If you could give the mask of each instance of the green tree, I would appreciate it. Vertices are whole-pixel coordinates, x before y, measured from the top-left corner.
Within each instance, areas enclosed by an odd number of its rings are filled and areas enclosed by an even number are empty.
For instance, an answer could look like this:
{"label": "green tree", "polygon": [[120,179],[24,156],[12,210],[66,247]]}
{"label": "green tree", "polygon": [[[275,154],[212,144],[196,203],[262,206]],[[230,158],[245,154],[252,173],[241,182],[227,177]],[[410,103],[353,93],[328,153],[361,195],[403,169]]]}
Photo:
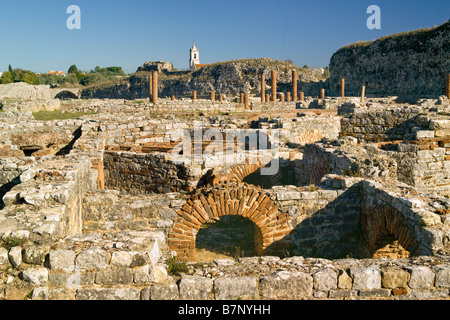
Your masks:
{"label": "green tree", "polygon": [[77,67],[75,66],[77,65],[74,65],[70,66],[70,67],[68,71],[68,74],[76,74],[78,71]]}
{"label": "green tree", "polygon": [[13,74],[13,70],[11,66],[11,64],[9,64],[8,69],[8,73],[9,71],[12,75]]}
{"label": "green tree", "polygon": [[31,71],[27,70],[18,69],[14,69],[13,72],[13,76],[14,82],[24,82],[33,85],[37,84],[37,78],[36,74]]}
{"label": "green tree", "polygon": [[0,79],[0,83],[3,84],[13,83],[14,81],[14,75],[10,72],[8,71],[3,73],[1,78]]}

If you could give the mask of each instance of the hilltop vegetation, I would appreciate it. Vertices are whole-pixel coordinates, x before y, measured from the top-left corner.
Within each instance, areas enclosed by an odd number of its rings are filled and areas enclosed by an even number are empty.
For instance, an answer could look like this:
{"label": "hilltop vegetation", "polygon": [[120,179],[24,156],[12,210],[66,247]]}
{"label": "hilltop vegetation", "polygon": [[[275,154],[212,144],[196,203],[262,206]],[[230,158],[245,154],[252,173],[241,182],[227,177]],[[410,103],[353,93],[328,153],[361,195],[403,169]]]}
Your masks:
{"label": "hilltop vegetation", "polygon": [[14,69],[10,65],[7,72],[4,72],[0,80],[0,84],[6,84],[16,82],[24,82],[33,85],[46,85],[70,87],[87,86],[95,84],[106,83],[111,81],[115,81],[126,76],[121,67],[110,67],[102,68],[98,66],[89,72],[85,71],[79,71],[75,64],[70,67],[66,75],[44,74],[36,74],[31,71],[18,68]]}
{"label": "hilltop vegetation", "polygon": [[361,41],[346,46],[338,50],[332,57],[330,61],[330,78],[328,82],[331,93],[338,94],[340,79],[345,77],[346,93],[350,95],[358,95],[362,86],[366,85],[366,93],[375,95],[422,96],[436,97],[443,94],[446,77],[450,68],[450,21],[433,28],[422,29],[385,36],[374,41]]}

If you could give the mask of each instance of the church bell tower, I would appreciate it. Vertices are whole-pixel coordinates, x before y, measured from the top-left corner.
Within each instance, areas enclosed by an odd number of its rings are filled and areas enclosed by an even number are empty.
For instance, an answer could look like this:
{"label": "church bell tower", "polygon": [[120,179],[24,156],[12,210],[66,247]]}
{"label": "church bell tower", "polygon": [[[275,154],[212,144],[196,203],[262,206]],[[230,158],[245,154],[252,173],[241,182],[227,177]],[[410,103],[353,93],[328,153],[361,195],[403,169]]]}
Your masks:
{"label": "church bell tower", "polygon": [[195,45],[195,40],[193,46],[190,50],[190,69],[195,69],[195,65],[200,64],[199,54],[199,50],[197,49]]}

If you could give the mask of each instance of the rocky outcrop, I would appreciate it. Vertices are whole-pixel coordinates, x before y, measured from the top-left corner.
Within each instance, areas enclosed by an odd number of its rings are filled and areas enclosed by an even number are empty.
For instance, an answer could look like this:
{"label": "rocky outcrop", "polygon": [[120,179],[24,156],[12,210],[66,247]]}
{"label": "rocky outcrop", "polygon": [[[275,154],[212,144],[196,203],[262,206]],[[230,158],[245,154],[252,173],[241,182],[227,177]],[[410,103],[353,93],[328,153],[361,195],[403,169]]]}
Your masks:
{"label": "rocky outcrop", "polygon": [[[299,90],[312,95],[318,95],[325,79],[320,69],[312,69],[300,68],[289,62],[275,60],[268,58],[260,58],[258,59],[246,59],[215,63],[196,70],[172,71],[162,68],[159,77],[159,95],[162,97],[174,95],[178,97],[192,97],[192,91],[196,90],[198,98],[207,98],[212,90],[227,97],[236,97],[242,92],[256,95],[260,93],[261,87],[261,74],[265,74],[266,84],[266,91],[270,89],[271,70],[277,71],[277,92],[291,91],[292,85],[292,70],[297,70]],[[109,98],[138,99],[147,98],[149,89],[148,76],[149,67],[159,69],[161,63],[157,64],[146,63],[143,67],[140,67],[136,73],[123,82],[110,86],[96,86],[83,90],[82,98]]]}
{"label": "rocky outcrop", "polygon": [[345,85],[346,95],[358,95],[361,91],[362,84],[366,86],[366,94],[377,95],[418,96],[429,96],[435,98],[444,93],[446,78],[450,68],[450,21],[430,29],[424,29],[387,36],[372,42],[358,42],[342,48],[332,56],[329,67],[330,71],[329,87],[330,94],[339,95],[341,77],[345,78]]}
{"label": "rocky outcrop", "polygon": [[167,71],[172,71],[173,67],[172,63],[168,62],[158,61],[147,61],[149,62],[145,62],[144,65],[139,67],[137,71],[150,71],[157,70],[158,72]]}

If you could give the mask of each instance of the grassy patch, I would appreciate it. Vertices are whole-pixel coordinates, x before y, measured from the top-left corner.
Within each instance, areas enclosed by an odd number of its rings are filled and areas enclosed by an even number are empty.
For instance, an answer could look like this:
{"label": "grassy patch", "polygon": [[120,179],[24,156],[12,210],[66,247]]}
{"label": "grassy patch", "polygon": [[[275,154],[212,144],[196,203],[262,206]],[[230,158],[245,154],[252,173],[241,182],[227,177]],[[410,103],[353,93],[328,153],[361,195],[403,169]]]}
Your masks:
{"label": "grassy patch", "polygon": [[14,247],[23,245],[23,244],[28,241],[26,239],[10,237],[5,237],[7,238],[2,239],[2,243],[1,246],[2,246],[8,250],[12,249]]}
{"label": "grassy patch", "polygon": [[83,112],[63,112],[60,110],[56,110],[54,111],[44,111],[34,112],[33,115],[36,121],[37,120],[43,121],[52,120],[58,120],[73,119],[77,119],[82,116],[94,114],[96,112],[91,112],[87,113]]}
{"label": "grassy patch", "polygon": [[167,270],[169,275],[177,275],[181,273],[188,273],[188,270],[186,261],[180,261],[175,255],[167,260],[168,266],[168,270]]}

